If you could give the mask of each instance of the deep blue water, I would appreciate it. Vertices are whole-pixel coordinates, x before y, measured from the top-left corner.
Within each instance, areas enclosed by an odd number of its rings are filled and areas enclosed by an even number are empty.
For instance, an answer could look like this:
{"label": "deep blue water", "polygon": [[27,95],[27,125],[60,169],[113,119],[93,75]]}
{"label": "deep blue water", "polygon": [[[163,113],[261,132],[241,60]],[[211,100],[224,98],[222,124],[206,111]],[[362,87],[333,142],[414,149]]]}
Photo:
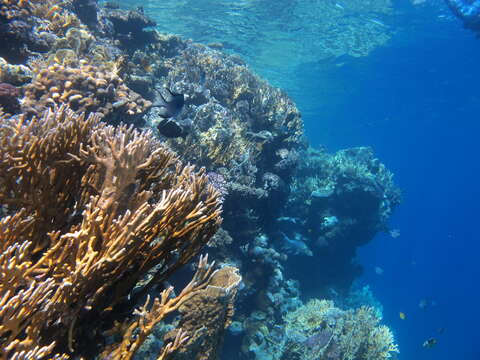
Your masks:
{"label": "deep blue water", "polygon": [[[401,236],[394,240],[385,234],[378,235],[374,242],[361,249],[359,258],[367,270],[361,281],[369,283],[384,306],[385,321],[394,328],[401,350],[400,359],[480,359],[479,338],[479,324],[480,320],[478,278],[480,274],[478,263],[480,248],[478,231],[480,165],[478,148],[480,129],[480,95],[478,87],[480,80],[480,42],[471,32],[462,29],[460,21],[438,22],[433,20],[398,33],[387,46],[378,49],[366,59],[348,61],[343,67],[332,67],[330,78],[345,86],[343,91],[337,91],[334,107],[317,100],[319,110],[305,118],[307,133],[313,143],[323,144],[332,149],[361,145],[371,145],[379,157],[395,174],[396,181],[403,191],[404,200],[391,220],[391,228],[400,228]],[[301,71],[305,76],[306,88],[313,89],[316,83],[306,65]],[[438,345],[431,349],[422,348],[423,341],[432,336],[438,338]],[[424,298],[435,303],[422,310],[418,303]],[[377,275],[374,270],[375,265],[384,269],[383,275]],[[406,314],[406,320],[399,319],[400,310]],[[440,328],[446,329],[441,335],[436,330]],[[328,127],[322,120],[327,117]]]}

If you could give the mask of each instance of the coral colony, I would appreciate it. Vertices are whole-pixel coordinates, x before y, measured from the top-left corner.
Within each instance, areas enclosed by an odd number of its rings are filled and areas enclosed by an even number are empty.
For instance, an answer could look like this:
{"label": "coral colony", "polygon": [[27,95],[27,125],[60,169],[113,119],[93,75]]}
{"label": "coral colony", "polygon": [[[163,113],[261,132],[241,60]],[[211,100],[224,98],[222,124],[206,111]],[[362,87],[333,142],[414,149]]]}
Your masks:
{"label": "coral colony", "polygon": [[[305,140],[300,112],[288,95],[253,74],[239,57],[227,55],[216,49],[151,29],[155,24],[142,11],[121,9],[110,2],[101,7],[95,0],[0,0],[0,237],[0,359],[219,359],[222,351],[230,359],[385,359],[398,350],[390,329],[381,324],[381,313],[368,290],[363,297],[349,291],[360,270],[354,259],[356,247],[369,242],[378,231],[388,231],[386,222],[401,199],[392,174],[368,148],[347,149],[334,154],[311,148]],[[165,136],[158,127],[166,112],[158,105],[166,89],[185,100],[170,113],[182,136]],[[356,306],[339,308],[340,303]],[[314,299],[322,294],[326,300]]]}

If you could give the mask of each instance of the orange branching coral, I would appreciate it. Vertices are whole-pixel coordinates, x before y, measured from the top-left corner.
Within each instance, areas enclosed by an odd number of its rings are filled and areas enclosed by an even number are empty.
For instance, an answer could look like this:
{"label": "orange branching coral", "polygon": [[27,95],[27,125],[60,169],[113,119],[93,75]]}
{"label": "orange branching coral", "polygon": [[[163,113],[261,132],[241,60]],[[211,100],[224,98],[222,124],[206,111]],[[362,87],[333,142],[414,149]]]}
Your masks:
{"label": "orange branching coral", "polygon": [[[178,268],[192,259],[218,228],[220,221],[218,194],[208,182],[202,171],[197,172],[190,166],[183,166],[175,155],[159,143],[150,132],[140,132],[125,126],[115,128],[99,122],[98,116],[77,115],[65,106],[48,111],[39,119],[35,118],[27,123],[24,117],[14,118],[0,117],[0,202],[9,216],[2,218],[0,225],[0,310],[5,316],[0,328],[0,358],[18,356],[28,351],[61,356],[91,356],[100,352],[103,347],[103,332],[133,304],[132,289],[137,285],[136,296],[148,290],[152,284],[165,279]],[[152,306],[153,315],[139,325],[142,330],[147,322],[153,322],[172,306],[167,292]],[[146,274],[154,271],[148,281],[143,281]],[[196,279],[195,288],[203,281]]]}
{"label": "orange branching coral", "polygon": [[82,176],[85,171],[85,167],[72,162],[69,154],[77,154],[80,149],[80,144],[88,142],[93,129],[99,126],[99,116],[91,116],[87,118],[83,115],[78,115],[65,108],[61,108],[56,111],[50,110],[41,117],[27,122],[25,117],[21,116],[16,120],[12,120],[4,116],[0,117],[0,204],[5,205],[13,211],[17,211],[23,208],[29,221],[29,227],[19,232],[17,225],[16,241],[30,240],[35,248],[42,249],[46,247],[48,242],[48,232],[68,226],[69,214],[74,208]]}
{"label": "orange branching coral", "polygon": [[[215,280],[215,276],[218,271],[212,272],[213,264],[207,264],[208,257],[200,257],[198,269],[192,280],[182,291],[177,297],[170,297],[174,288],[171,287],[163,291],[160,298],[155,299],[150,309],[148,308],[150,300],[149,296],[144,306],[133,313],[139,317],[128,325],[124,324],[123,327],[127,326],[127,330],[122,332],[124,337],[121,342],[106,350],[102,354],[105,358],[112,357],[116,359],[129,360],[139,347],[152,332],[155,325],[165,318],[168,314],[178,309],[193,296],[204,289],[209,287]],[[159,360],[164,359],[167,355],[181,347],[190,337],[184,330],[178,329],[174,338],[163,350],[158,359]]]}

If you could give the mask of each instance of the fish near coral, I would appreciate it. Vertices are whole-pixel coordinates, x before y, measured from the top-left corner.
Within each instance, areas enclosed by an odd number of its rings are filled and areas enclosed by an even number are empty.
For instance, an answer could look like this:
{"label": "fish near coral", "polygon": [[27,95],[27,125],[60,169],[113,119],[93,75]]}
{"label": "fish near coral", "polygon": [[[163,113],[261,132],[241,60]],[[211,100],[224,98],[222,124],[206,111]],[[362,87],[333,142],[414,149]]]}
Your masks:
{"label": "fish near coral", "polygon": [[429,349],[436,345],[437,344],[437,340],[433,337],[428,339],[421,345],[425,348]]}
{"label": "fish near coral", "polygon": [[157,126],[158,131],[164,136],[168,138],[170,138],[185,137],[185,133],[183,129],[176,121],[169,119],[162,119]]}
{"label": "fish near coral", "polygon": [[299,239],[299,236],[295,236],[295,239],[291,239],[286,235],[282,232],[280,232],[283,242],[283,248],[288,252],[294,255],[302,255],[313,256],[313,252],[309,249],[305,242]]}
{"label": "fish near coral", "polygon": [[153,104],[152,107],[160,107],[159,115],[165,119],[175,117],[179,115],[184,105],[184,94],[176,93],[172,92],[168,87],[166,90],[168,95],[166,98],[160,93],[161,100]]}
{"label": "fish near coral", "polygon": [[184,104],[184,94],[176,93],[172,92],[170,89],[166,88],[166,90],[168,95],[166,99],[161,93],[159,93],[161,100],[153,104],[152,107],[160,107],[158,114],[162,119],[157,127],[159,132],[163,135],[168,138],[172,138],[183,137],[185,136],[184,130],[180,124],[174,120],[170,119],[175,117],[180,114]]}

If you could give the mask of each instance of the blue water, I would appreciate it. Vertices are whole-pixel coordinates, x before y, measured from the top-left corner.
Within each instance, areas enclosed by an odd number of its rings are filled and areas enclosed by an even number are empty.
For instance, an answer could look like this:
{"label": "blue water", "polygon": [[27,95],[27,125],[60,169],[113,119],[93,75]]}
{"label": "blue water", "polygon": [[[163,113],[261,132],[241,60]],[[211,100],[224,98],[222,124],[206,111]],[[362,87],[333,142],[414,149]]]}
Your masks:
{"label": "blue water", "polygon": [[[365,273],[360,280],[370,285],[384,306],[384,320],[394,331],[400,347],[399,359],[480,360],[479,335],[480,316],[478,280],[480,273],[478,262],[480,251],[478,220],[480,209],[479,183],[480,165],[478,148],[480,133],[480,41],[457,20],[453,19],[441,1],[430,1],[415,7],[408,2],[399,0],[394,3],[395,14],[387,22],[392,36],[386,44],[375,48],[367,57],[344,57],[319,61],[296,57],[291,62],[286,54],[278,66],[260,50],[263,43],[270,47],[274,41],[261,31],[263,21],[272,27],[280,22],[277,18],[268,23],[268,4],[264,2],[259,17],[248,11],[239,17],[234,14],[248,2],[242,2],[228,10],[229,1],[217,6],[211,1],[199,2],[197,7],[191,7],[192,2],[184,1],[177,7],[170,1],[164,1],[159,28],[166,31],[170,30],[202,42],[235,39],[226,50],[240,53],[258,73],[289,92],[304,115],[307,136],[313,145],[323,145],[332,150],[356,146],[372,146],[377,156],[395,173],[396,182],[402,190],[404,200],[391,220],[391,228],[400,228],[401,234],[396,240],[384,233],[359,251],[359,261],[365,266]],[[194,16],[205,14],[207,10],[222,11],[211,29]],[[438,338],[438,344],[430,349],[422,348],[422,342],[431,337]],[[302,28],[292,26],[293,40],[302,41]],[[148,1],[143,4],[154,18],[157,3]],[[187,24],[193,24],[198,20],[203,26],[190,31]],[[279,1],[287,11],[295,1]],[[421,299],[427,299],[428,304],[423,310],[419,306]],[[374,272],[376,265],[385,270],[381,276]],[[406,319],[400,319],[399,312],[406,313]],[[214,31],[215,26],[220,26],[223,31]],[[222,16],[229,21],[221,23]]]}
{"label": "blue water", "polygon": [[[335,79],[349,85],[333,109],[326,107],[330,121],[327,135],[322,135],[321,111],[305,119],[308,134],[312,142],[322,143],[333,149],[368,144],[396,175],[396,180],[404,194],[404,201],[391,221],[392,228],[400,228],[401,236],[394,240],[383,233],[360,251],[360,260],[367,270],[362,280],[369,283],[385,307],[385,320],[393,327],[401,347],[400,359],[480,359],[478,323],[480,319],[478,279],[480,272],[478,267],[479,239],[478,231],[479,197],[478,179],[480,172],[478,144],[480,104],[478,85],[480,78],[480,42],[457,21],[442,23],[433,21],[398,34],[387,46],[378,49],[368,57],[333,70]],[[432,336],[438,338],[438,345],[431,349],[422,349],[421,342]],[[422,310],[418,305],[423,297],[436,303]],[[374,266],[379,266],[385,270],[381,276],[374,272]],[[400,310],[406,314],[406,320],[399,319]],[[441,335],[436,330],[440,328],[446,329]]]}

